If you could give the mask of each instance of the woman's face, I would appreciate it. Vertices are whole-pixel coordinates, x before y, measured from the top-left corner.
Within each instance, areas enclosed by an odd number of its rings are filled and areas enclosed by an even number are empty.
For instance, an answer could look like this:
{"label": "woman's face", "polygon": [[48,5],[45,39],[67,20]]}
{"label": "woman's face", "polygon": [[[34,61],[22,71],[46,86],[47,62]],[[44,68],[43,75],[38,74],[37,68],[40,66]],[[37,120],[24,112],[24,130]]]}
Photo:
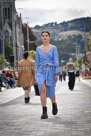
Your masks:
{"label": "woman's face", "polygon": [[41,35],[42,39],[42,41],[45,42],[49,42],[50,38],[51,37],[47,34],[49,33],[42,33],[42,37]]}
{"label": "woman's face", "polygon": [[69,60],[69,62],[72,62],[73,61],[71,57]]}

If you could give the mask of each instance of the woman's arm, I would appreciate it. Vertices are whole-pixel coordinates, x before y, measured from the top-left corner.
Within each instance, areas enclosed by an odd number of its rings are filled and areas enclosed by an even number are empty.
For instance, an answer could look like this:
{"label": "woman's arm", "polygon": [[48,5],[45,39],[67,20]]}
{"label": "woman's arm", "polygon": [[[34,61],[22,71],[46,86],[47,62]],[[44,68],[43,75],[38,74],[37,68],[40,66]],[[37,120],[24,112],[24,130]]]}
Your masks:
{"label": "woman's arm", "polygon": [[57,48],[55,46],[54,53],[54,60],[55,72],[55,81],[59,80],[58,79],[59,74],[60,74],[59,61]]}
{"label": "woman's arm", "polygon": [[55,46],[54,53],[54,61],[55,71],[55,75],[59,75],[60,74],[60,70],[61,70],[59,67],[59,61],[57,48]]}

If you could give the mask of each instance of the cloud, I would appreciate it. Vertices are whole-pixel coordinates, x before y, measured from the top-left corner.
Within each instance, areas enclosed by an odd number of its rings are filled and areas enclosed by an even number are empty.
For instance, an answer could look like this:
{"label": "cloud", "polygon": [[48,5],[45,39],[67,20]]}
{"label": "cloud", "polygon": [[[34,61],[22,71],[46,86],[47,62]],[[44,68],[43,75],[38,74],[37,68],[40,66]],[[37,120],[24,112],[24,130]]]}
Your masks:
{"label": "cloud", "polygon": [[81,15],[79,16],[83,15],[84,15],[84,14],[86,11],[87,10],[73,8],[71,8],[67,10],[67,11],[70,16],[78,16]]}
{"label": "cloud", "polygon": [[81,1],[77,0],[48,0],[42,1],[44,0],[16,0],[16,5],[18,13],[22,13],[23,18],[29,17],[31,19],[27,20],[23,19],[25,21],[23,22],[29,21],[30,25],[31,26],[38,25],[36,24],[42,25],[46,23],[53,22],[57,21],[59,23],[63,21],[66,21],[71,20],[77,18],[83,17],[87,17],[87,16],[91,15],[91,10],[90,6],[91,4],[90,0],[79,0]]}
{"label": "cloud", "polygon": [[[63,21],[71,20],[77,18],[81,17],[86,16],[86,11],[82,9],[78,10],[80,9],[68,8],[70,9],[64,9],[60,8],[48,10],[44,9],[37,9],[33,8],[35,9],[25,9],[22,11],[22,15],[23,19],[24,22],[29,21],[30,26],[41,25],[46,24],[44,23],[54,22],[58,21],[56,22],[61,23]],[[28,17],[29,19],[27,20],[23,18],[25,18]]]}

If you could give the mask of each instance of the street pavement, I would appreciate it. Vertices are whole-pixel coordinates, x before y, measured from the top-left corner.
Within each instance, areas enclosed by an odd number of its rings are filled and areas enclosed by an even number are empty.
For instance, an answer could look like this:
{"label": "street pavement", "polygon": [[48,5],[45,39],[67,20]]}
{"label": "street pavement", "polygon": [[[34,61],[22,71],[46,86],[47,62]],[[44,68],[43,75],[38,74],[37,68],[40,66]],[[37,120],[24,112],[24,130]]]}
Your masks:
{"label": "street pavement", "polygon": [[48,115],[48,119],[41,120],[40,118],[42,113],[42,110],[39,96],[35,96],[34,88],[32,86],[32,90],[30,94],[30,103],[25,105],[24,100],[24,92],[22,88],[8,89],[8,90],[3,88],[3,90],[0,94],[0,136],[91,136],[91,80],[82,80],[82,78],[80,82],[77,78],[73,92],[68,89],[67,81],[62,81],[64,82],[59,81],[57,82],[56,91],[56,98],[58,106],[58,114],[55,116],[52,115],[52,107],[51,103],[49,99],[47,99]]}

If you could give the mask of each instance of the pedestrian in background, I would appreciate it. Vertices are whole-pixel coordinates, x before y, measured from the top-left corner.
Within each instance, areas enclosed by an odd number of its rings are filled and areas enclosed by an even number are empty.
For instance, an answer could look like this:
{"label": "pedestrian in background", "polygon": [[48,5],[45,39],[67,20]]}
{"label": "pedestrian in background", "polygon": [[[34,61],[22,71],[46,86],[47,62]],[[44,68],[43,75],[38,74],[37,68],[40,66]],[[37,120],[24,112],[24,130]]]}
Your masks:
{"label": "pedestrian in background", "polygon": [[85,76],[85,68],[86,70],[85,62],[83,62],[82,65],[82,77]]}
{"label": "pedestrian in background", "polygon": [[29,103],[30,97],[29,93],[31,89],[31,86],[34,85],[35,81],[35,65],[34,61],[30,60],[29,59],[29,53],[28,52],[24,52],[24,59],[19,62],[18,67],[18,77],[17,86],[22,87],[23,87],[23,88],[25,92],[25,103]]}
{"label": "pedestrian in background", "polygon": [[72,91],[74,89],[75,81],[75,68],[73,63],[73,59],[71,58],[70,58],[68,63],[67,64],[66,68],[67,66],[67,70],[69,78],[68,85],[70,90]]}
{"label": "pedestrian in background", "polygon": [[3,85],[2,84],[2,71],[0,69],[0,91],[1,93],[1,89]]}
{"label": "pedestrian in background", "polygon": [[45,119],[48,118],[47,112],[47,108],[46,103],[47,99],[45,98],[49,97],[51,99],[52,105],[52,114],[55,115],[57,114],[58,110],[56,101],[55,92],[55,86],[58,79],[59,67],[58,52],[56,46],[52,45],[49,43],[50,39],[50,33],[47,31],[43,31],[41,34],[42,39],[43,43],[43,45],[42,45],[38,47],[37,46],[36,53],[36,58],[35,62],[36,66],[36,72],[35,76],[39,89],[40,96],[42,108],[43,108],[43,112],[41,116],[41,119]]}
{"label": "pedestrian in background", "polygon": [[61,72],[60,70],[59,81],[63,82],[62,81],[63,77],[63,71],[61,67],[60,66]]}
{"label": "pedestrian in background", "polygon": [[62,72],[63,78],[63,80],[66,81],[66,72],[64,68]]}
{"label": "pedestrian in background", "polygon": [[61,73],[59,76],[59,81],[63,82],[62,81],[63,79],[63,75]]}
{"label": "pedestrian in background", "polygon": [[77,80],[77,78],[78,78],[80,82],[80,71],[78,67],[76,70],[75,76]]}

